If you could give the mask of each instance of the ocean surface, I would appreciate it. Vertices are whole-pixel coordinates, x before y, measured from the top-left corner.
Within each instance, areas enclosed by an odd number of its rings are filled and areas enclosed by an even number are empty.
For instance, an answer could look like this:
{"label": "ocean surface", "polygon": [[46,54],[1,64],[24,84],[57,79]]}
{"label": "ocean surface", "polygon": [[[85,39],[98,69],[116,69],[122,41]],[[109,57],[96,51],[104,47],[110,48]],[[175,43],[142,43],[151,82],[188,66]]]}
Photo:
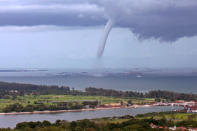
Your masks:
{"label": "ocean surface", "polygon": [[110,75],[104,76],[106,75],[92,74],[94,75],[75,74],[69,73],[65,74],[64,72],[59,71],[34,71],[30,72],[0,72],[0,81],[12,82],[27,83],[35,84],[48,85],[57,85],[61,86],[62,85],[81,90],[83,90],[88,87],[104,88],[109,89],[122,90],[127,91],[131,91],[146,92],[152,90],[165,90],[178,92],[189,93],[197,93],[197,76],[171,76],[163,75],[165,76],[159,75],[145,75],[141,76],[131,75],[120,75],[116,74]]}
{"label": "ocean surface", "polygon": [[109,117],[118,116],[131,115],[136,116],[134,115],[147,113],[154,112],[158,112],[171,111],[179,109],[183,109],[180,107],[173,107],[169,106],[161,107],[163,106],[158,106],[156,107],[140,107],[136,108],[118,109],[99,110],[93,111],[75,112],[71,112],[52,114],[35,114],[17,115],[0,115],[0,128],[6,128],[8,127],[13,128],[17,125],[15,124],[26,121],[42,121],[47,120],[51,122],[54,122],[59,119],[59,120],[63,120],[72,121],[84,119],[91,119],[98,118]]}

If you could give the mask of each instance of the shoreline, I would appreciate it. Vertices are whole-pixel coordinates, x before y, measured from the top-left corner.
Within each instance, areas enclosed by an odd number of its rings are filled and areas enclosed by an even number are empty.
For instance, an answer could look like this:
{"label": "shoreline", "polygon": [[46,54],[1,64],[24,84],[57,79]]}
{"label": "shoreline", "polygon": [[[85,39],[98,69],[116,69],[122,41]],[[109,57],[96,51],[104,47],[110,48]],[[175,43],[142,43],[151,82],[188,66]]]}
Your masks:
{"label": "shoreline", "polygon": [[105,107],[95,108],[85,109],[81,109],[65,110],[56,110],[52,111],[48,110],[44,111],[40,111],[26,112],[12,112],[4,113],[0,113],[0,115],[19,115],[34,114],[54,114],[58,113],[73,112],[79,112],[90,111],[103,110],[118,109],[134,108],[141,107],[152,107],[155,105],[133,105],[133,106],[117,107]]}

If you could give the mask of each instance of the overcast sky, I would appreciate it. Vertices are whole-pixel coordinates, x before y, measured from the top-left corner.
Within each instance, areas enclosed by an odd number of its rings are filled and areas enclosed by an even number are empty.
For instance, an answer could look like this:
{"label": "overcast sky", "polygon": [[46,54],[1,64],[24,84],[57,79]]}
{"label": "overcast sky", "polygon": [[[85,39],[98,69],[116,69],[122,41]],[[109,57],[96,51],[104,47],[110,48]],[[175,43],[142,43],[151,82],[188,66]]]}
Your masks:
{"label": "overcast sky", "polygon": [[154,67],[160,68],[167,67],[196,67],[197,63],[195,59],[197,56],[197,4],[197,0],[0,0],[0,44],[1,48],[0,55],[0,68],[13,68],[17,67],[26,68],[92,68],[96,67],[98,63],[96,55],[97,49],[105,24],[109,19],[113,20],[115,24],[109,36],[104,54],[99,65],[110,68]]}

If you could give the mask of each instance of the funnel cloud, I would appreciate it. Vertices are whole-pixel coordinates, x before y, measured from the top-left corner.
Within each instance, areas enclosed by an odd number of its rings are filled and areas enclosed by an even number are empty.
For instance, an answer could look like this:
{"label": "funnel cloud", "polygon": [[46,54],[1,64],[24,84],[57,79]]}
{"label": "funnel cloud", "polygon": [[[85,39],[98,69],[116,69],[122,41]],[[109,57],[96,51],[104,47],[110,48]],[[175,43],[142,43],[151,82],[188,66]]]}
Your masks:
{"label": "funnel cloud", "polygon": [[109,36],[110,31],[111,31],[114,24],[114,21],[110,19],[107,23],[105,27],[104,31],[102,35],[99,43],[99,47],[97,53],[97,57],[100,58],[102,57],[106,44],[108,36]]}

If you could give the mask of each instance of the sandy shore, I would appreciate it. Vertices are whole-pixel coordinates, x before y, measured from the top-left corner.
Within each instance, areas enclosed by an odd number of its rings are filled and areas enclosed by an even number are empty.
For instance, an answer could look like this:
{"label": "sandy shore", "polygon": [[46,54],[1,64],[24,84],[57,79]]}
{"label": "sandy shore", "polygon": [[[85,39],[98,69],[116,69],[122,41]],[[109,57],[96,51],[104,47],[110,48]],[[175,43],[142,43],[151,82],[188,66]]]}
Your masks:
{"label": "sandy shore", "polygon": [[18,115],[33,114],[50,114],[57,113],[72,112],[78,112],[89,111],[104,110],[116,109],[125,108],[130,108],[145,107],[149,107],[153,105],[132,105],[134,106],[131,106],[127,107],[129,106],[121,107],[113,107],[97,108],[83,109],[67,110],[63,110],[47,111],[41,111],[25,112],[14,112],[4,113],[0,113],[0,115]]}

